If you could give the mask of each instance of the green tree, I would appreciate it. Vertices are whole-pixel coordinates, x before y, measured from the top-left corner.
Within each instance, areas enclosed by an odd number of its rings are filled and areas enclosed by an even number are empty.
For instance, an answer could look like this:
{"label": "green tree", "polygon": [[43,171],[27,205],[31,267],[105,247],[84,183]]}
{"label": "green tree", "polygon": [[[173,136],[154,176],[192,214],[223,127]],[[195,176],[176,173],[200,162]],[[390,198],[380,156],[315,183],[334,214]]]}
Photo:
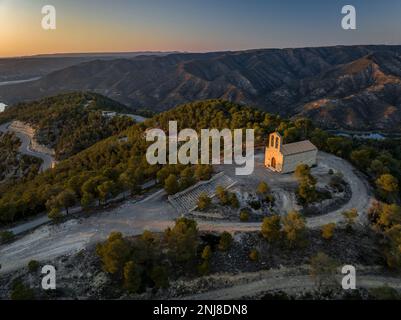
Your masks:
{"label": "green tree", "polygon": [[61,207],[62,207],[66,210],[67,216],[69,213],[69,208],[71,208],[76,202],[76,196],[74,192],[71,190],[67,189],[63,191],[57,196],[57,201]]}
{"label": "green tree", "polygon": [[209,197],[204,191],[199,197],[197,204],[199,210],[203,211],[209,207],[210,207],[212,201],[210,197]]}
{"label": "green tree", "polygon": [[140,290],[142,282],[141,270],[140,269],[133,261],[128,261],[124,266],[123,273],[124,283],[124,287],[128,292],[132,293],[136,293]]}
{"label": "green tree", "polygon": [[150,274],[150,277],[154,284],[156,288],[164,289],[169,287],[169,280],[167,268],[163,266],[154,266]]}
{"label": "green tree", "polygon": [[358,216],[358,213],[356,209],[354,208],[355,209],[351,209],[344,212],[342,214],[345,220],[347,228],[352,228],[355,223],[356,220]]}
{"label": "green tree", "polygon": [[389,193],[394,193],[398,191],[399,189],[398,179],[393,176],[390,174],[382,174],[376,181],[376,185],[383,191]]}
{"label": "green tree", "polygon": [[334,286],[337,282],[335,277],[338,265],[338,264],[335,260],[324,253],[319,252],[316,256],[312,257],[310,263],[310,275],[314,281],[320,291],[324,286],[325,288]]}
{"label": "green tree", "polygon": [[206,245],[208,246],[205,246],[202,252],[201,258],[204,260],[210,260],[210,259],[212,255],[212,250],[210,245]]}
{"label": "green tree", "polygon": [[228,251],[233,241],[233,239],[230,233],[226,232],[223,232],[220,238],[218,247],[220,251]]}
{"label": "green tree", "polygon": [[168,228],[165,232],[165,240],[167,244],[168,249],[168,253],[172,260],[176,262],[190,263],[194,261],[197,254],[197,250],[199,242],[197,225],[195,221],[185,218],[179,218],[172,229]]}
{"label": "green tree", "polygon": [[117,274],[121,272],[125,264],[128,260],[130,256],[131,250],[129,243],[125,240],[120,232],[112,232],[106,241],[97,245],[96,252],[101,259],[103,264],[104,271],[113,274]]}
{"label": "green tree", "polygon": [[216,195],[222,205],[224,205],[224,206],[229,204],[229,200],[230,201],[228,192],[226,191],[224,187],[220,186],[219,185],[216,189]]}
{"label": "green tree", "polygon": [[13,240],[14,238],[14,233],[10,231],[0,231],[0,244],[4,244]]}
{"label": "green tree", "polygon": [[239,204],[240,205],[237,197],[235,193],[229,193],[228,198],[229,196],[229,202],[231,207],[234,208],[239,208]]}
{"label": "green tree", "polygon": [[33,273],[38,271],[39,267],[40,266],[38,261],[34,260],[30,260],[28,264],[28,268],[29,272]]}
{"label": "green tree", "polygon": [[166,180],[165,181],[165,187],[164,187],[167,193],[170,195],[177,193],[179,190],[179,185],[177,179],[177,178],[174,174],[170,174]]}
{"label": "green tree", "polygon": [[11,291],[11,299],[14,300],[34,300],[35,298],[34,291],[23,283],[20,279],[17,279],[12,282]]}
{"label": "green tree", "polygon": [[304,218],[297,212],[293,211],[285,215],[282,219],[283,232],[285,236],[290,247],[300,246],[304,244],[305,239],[306,227]]}
{"label": "green tree", "polygon": [[380,208],[381,208],[379,215],[379,219],[378,219],[377,223],[382,229],[386,229],[390,228],[395,225],[401,224],[401,207],[395,204],[387,205],[389,204],[382,204]]}
{"label": "green tree", "polygon": [[263,237],[270,242],[273,242],[279,240],[281,235],[281,219],[279,215],[273,215],[269,217],[265,217],[262,224],[261,231]]}
{"label": "green tree", "polygon": [[249,211],[246,209],[242,209],[240,213],[240,221],[243,222],[248,222],[249,220]]}
{"label": "green tree", "polygon": [[114,182],[110,180],[108,180],[104,182],[97,187],[99,198],[99,199],[105,203],[107,203],[108,199],[109,199],[115,194],[116,188]]}

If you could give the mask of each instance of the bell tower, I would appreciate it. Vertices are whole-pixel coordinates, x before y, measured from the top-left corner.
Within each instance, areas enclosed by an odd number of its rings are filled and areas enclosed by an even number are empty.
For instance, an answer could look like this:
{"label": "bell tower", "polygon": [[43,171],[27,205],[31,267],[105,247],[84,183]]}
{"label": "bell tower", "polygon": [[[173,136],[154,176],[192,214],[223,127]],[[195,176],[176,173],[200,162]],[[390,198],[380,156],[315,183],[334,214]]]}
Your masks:
{"label": "bell tower", "polygon": [[281,152],[282,142],[282,137],[280,133],[276,132],[275,132],[271,134],[270,135],[269,137],[268,148],[277,149],[278,152]]}

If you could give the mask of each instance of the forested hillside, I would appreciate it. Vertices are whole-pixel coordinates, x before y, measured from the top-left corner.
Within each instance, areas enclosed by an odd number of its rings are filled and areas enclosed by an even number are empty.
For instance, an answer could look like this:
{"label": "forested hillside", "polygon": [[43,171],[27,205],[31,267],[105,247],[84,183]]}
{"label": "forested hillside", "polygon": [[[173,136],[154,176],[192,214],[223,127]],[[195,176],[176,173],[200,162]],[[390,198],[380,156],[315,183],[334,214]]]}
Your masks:
{"label": "forested hillside", "polygon": [[21,154],[17,151],[21,143],[19,139],[15,135],[11,133],[0,133],[0,184],[10,183],[17,183],[21,179],[31,179],[39,170],[41,164],[41,160],[33,157]]}
{"label": "forested hillside", "polygon": [[51,148],[55,149],[57,160],[65,159],[83,150],[97,142],[107,137],[117,134],[135,123],[129,118],[124,116],[112,117],[103,117],[101,111],[114,111],[122,113],[128,112],[127,108],[123,105],[100,95],[91,93],[71,93],[56,96],[29,103],[21,103],[9,108],[4,112],[0,114],[0,124],[14,120],[18,120],[30,124],[36,131],[36,137],[38,142]]}
{"label": "forested hillside", "polygon": [[[103,203],[113,196],[124,190],[129,190],[134,194],[138,192],[141,184],[148,180],[157,178],[161,182],[165,182],[167,177],[173,176],[170,180],[186,181],[185,186],[198,180],[204,179],[207,171],[201,166],[190,168],[183,166],[150,166],[146,160],[147,143],[144,134],[146,129],[157,127],[168,131],[168,120],[178,120],[179,129],[191,127],[198,130],[204,128],[255,128],[257,143],[262,143],[269,132],[276,130],[281,132],[287,142],[308,138],[321,149],[350,160],[359,168],[369,175],[373,183],[386,174],[401,181],[401,149],[399,141],[390,141],[379,144],[362,142],[343,137],[335,137],[313,126],[310,120],[302,119],[291,122],[255,109],[220,100],[210,100],[187,104],[156,116],[144,123],[134,125],[120,134],[106,139],[68,159],[61,162],[53,169],[39,175],[31,180],[0,191],[0,215],[1,223],[5,224],[46,210],[46,205],[56,211],[63,206],[70,206],[75,203],[87,207]],[[400,192],[395,188],[394,197]]]}

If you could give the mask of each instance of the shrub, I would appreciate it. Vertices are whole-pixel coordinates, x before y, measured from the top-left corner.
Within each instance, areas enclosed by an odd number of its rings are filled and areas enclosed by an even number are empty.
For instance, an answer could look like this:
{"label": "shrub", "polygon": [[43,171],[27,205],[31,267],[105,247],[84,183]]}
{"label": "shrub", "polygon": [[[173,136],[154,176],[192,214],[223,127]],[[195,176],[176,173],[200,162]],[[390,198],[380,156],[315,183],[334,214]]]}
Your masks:
{"label": "shrub", "polygon": [[244,209],[242,211],[241,209],[240,216],[240,221],[243,222],[248,222],[249,220],[249,214],[248,210]]}
{"label": "shrub", "polygon": [[220,251],[227,251],[230,247],[232,243],[233,240],[231,234],[227,232],[223,232],[220,239],[218,247]]}
{"label": "shrub", "polygon": [[166,268],[162,266],[155,266],[152,270],[150,276],[150,277],[154,284],[156,288],[161,288],[163,289],[168,288],[169,285],[168,272]]}
{"label": "shrub", "polygon": [[334,235],[335,227],[336,227],[335,223],[330,223],[323,226],[321,231],[322,233],[322,237],[327,240],[331,240]]}
{"label": "shrub", "polygon": [[342,214],[345,220],[347,228],[352,228],[352,227],[355,222],[357,217],[358,217],[358,213],[356,209],[352,209],[344,212]]}
{"label": "shrub", "polygon": [[209,273],[210,271],[210,265],[208,260],[204,260],[198,267],[198,270],[201,275],[205,275]]}
{"label": "shrub", "polygon": [[231,207],[235,208],[239,208],[239,202],[237,197],[235,193],[229,193],[229,202],[231,206]]}
{"label": "shrub", "polygon": [[206,193],[202,193],[199,197],[197,204],[199,210],[203,211],[204,210],[208,208],[211,204],[211,199]]}
{"label": "shrub", "polygon": [[212,252],[211,247],[212,246],[209,245],[205,246],[202,252],[202,255],[201,256],[203,260],[210,260],[211,256],[212,256]]}
{"label": "shrub", "polygon": [[257,188],[257,193],[263,196],[266,196],[270,191],[270,189],[266,182],[260,182]]}
{"label": "shrub", "polygon": [[166,180],[165,181],[165,185],[164,187],[167,194],[171,195],[177,193],[179,190],[179,185],[177,179],[177,178],[174,174],[170,174]]}
{"label": "shrub", "polygon": [[32,272],[36,272],[39,268],[39,264],[38,261],[34,260],[30,260],[28,264],[28,268],[29,272],[34,273]]}
{"label": "shrub", "polygon": [[252,249],[249,255],[249,258],[250,260],[255,262],[259,260],[259,253],[257,249]]}
{"label": "shrub", "polygon": [[0,232],[0,244],[3,244],[11,241],[12,239],[13,241],[14,236],[13,232],[9,231],[4,231]]}
{"label": "shrub", "polygon": [[127,291],[131,293],[135,293],[139,291],[141,287],[142,280],[141,276],[141,272],[139,268],[133,261],[128,261],[124,266],[123,274],[124,280],[124,287]]}
{"label": "shrub", "polygon": [[12,300],[31,300],[35,299],[34,293],[32,289],[28,287],[19,279],[15,280],[14,280],[12,284],[11,297]]}

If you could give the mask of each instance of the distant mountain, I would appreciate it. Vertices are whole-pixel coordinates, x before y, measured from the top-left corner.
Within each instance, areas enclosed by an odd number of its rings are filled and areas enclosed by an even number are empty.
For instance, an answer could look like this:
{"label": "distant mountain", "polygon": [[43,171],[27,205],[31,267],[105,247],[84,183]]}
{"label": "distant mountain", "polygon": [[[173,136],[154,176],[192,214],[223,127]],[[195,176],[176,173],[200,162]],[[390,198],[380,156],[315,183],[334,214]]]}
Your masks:
{"label": "distant mountain", "polygon": [[220,52],[200,54],[172,54],[165,56],[142,56],[130,59],[98,60],[83,63],[50,73],[38,81],[10,86],[0,87],[0,100],[8,104],[74,90],[88,90],[103,94],[127,105],[132,108],[150,108],[155,111],[167,110],[179,104],[192,101],[217,98],[255,106],[269,112],[274,112],[284,116],[308,116],[324,127],[358,130],[376,129],[394,131],[401,131],[401,46],[338,46],[334,47],[287,49],[267,49],[233,52]]}
{"label": "distant mountain", "polygon": [[122,52],[120,53],[83,53],[47,54],[23,57],[9,58],[0,58],[0,82],[16,81],[42,77],[52,72],[72,66],[81,63],[96,60],[111,60],[124,58],[128,58],[128,59],[140,56],[162,56],[172,53],[170,52]]}

